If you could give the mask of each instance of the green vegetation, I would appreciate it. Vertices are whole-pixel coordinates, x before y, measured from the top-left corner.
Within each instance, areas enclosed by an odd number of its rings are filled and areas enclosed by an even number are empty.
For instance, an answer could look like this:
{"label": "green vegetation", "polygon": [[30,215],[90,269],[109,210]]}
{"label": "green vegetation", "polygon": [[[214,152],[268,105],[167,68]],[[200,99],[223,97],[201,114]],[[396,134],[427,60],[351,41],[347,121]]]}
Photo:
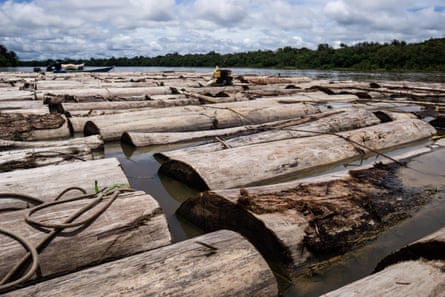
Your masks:
{"label": "green vegetation", "polygon": [[19,62],[15,52],[11,51],[8,51],[4,46],[0,44],[0,67],[14,67],[19,65]]}
{"label": "green vegetation", "polygon": [[[365,42],[350,46],[343,44],[336,50],[327,44],[320,44],[316,50],[305,48],[300,49],[289,47],[280,48],[276,51],[266,50],[227,54],[220,54],[213,51],[205,54],[189,54],[181,55],[177,53],[171,53],[163,56],[149,57],[139,56],[131,58],[124,57],[119,58],[80,60],[67,60],[62,61],[68,63],[85,63],[92,66],[160,66],[183,67],[213,67],[217,65],[224,67],[282,68],[313,69],[342,69],[365,70],[405,70],[410,71],[414,70],[445,71],[445,38],[430,39],[421,43],[408,44],[404,41],[394,40],[390,43],[381,44]],[[55,61],[47,61],[35,61],[23,62],[22,66],[47,65]]]}

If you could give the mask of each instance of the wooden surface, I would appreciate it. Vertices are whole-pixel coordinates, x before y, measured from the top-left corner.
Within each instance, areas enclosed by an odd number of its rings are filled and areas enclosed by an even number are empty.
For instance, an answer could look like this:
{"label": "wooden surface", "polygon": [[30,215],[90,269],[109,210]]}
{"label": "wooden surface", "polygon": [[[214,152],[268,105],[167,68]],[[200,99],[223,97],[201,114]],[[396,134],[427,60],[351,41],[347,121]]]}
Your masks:
{"label": "wooden surface", "polygon": [[[158,203],[154,198],[144,192],[121,193],[116,200],[92,223],[80,228],[71,228],[65,229],[58,234],[39,255],[41,277],[46,278],[52,275],[75,271],[85,266],[95,265],[113,259],[124,257],[170,244],[172,240],[165,216]],[[25,222],[24,218],[28,209],[2,213],[0,221],[0,227],[10,229],[24,237],[34,246],[49,234],[33,227]],[[32,215],[33,219],[47,223],[62,223],[73,213],[90,203],[88,198],[43,209]],[[14,245],[8,237],[0,236],[0,257],[2,261],[0,268],[0,275],[5,275],[10,268],[21,259],[25,252],[18,244]],[[111,198],[106,198],[91,211],[95,211],[107,202]],[[82,216],[76,222],[86,217]]]}
{"label": "wooden surface", "polygon": [[[94,184],[96,179],[100,188],[109,186],[120,183],[128,184],[128,181],[122,169],[118,160],[114,158],[107,159],[97,160],[60,165],[51,165],[39,168],[16,170],[4,173],[0,173],[0,188],[2,192],[16,193],[30,195],[43,200],[48,201],[53,199],[66,188],[75,186],[84,188],[89,193],[94,193]],[[3,199],[0,202],[0,209],[11,204],[16,205],[17,201],[11,201]]]}
{"label": "wooden surface", "polygon": [[[169,160],[162,164],[160,172],[176,178],[194,187],[201,189],[224,189],[245,186],[257,185],[277,178],[299,173],[313,168],[346,162],[352,158],[364,157],[375,153],[366,149],[382,150],[430,137],[435,133],[435,128],[420,120],[399,120],[391,122],[365,128],[338,133],[341,137],[330,135],[291,139],[251,145],[198,154],[182,154],[177,158]],[[358,146],[345,138],[349,139],[364,146]],[[217,164],[213,160],[220,160]]]}
{"label": "wooden surface", "polygon": [[278,296],[278,290],[275,278],[265,261],[249,242],[237,234],[223,230],[194,238],[165,247],[87,269],[5,294],[5,296],[98,296],[194,296]]}

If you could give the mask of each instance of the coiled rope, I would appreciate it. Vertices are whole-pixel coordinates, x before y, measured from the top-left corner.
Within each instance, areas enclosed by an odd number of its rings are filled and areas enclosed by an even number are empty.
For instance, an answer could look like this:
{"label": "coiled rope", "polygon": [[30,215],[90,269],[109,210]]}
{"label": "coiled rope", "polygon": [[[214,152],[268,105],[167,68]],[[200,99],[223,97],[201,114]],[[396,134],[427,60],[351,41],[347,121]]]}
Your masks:
{"label": "coiled rope", "polygon": [[[34,275],[39,273],[39,255],[50,242],[62,231],[67,228],[70,228],[89,225],[101,215],[117,198],[120,193],[134,191],[133,189],[120,187],[105,188],[94,194],[87,194],[84,189],[77,187],[71,187],[64,190],[51,201],[46,202],[28,195],[13,193],[0,193],[0,199],[16,199],[31,203],[36,205],[29,210],[24,219],[27,223],[39,229],[45,228],[50,229],[49,233],[34,246],[19,234],[1,227],[0,228],[0,234],[7,236],[18,242],[24,247],[27,252],[9,271],[0,281],[0,293],[10,290],[24,283]],[[91,200],[90,202],[72,214],[61,223],[50,223],[36,220],[31,216],[40,210],[57,205],[85,199]],[[108,199],[96,211],[91,213],[84,219],[76,221],[81,216],[105,200],[103,199]],[[80,191],[82,195],[71,198],[61,199],[64,195],[71,191]]]}

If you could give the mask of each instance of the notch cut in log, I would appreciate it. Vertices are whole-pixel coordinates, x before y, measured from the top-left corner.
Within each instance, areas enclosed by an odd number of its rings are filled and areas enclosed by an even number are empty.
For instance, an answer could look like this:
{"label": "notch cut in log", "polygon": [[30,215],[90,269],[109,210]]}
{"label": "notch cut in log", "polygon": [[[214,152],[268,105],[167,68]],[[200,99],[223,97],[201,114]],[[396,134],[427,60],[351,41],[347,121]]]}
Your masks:
{"label": "notch cut in log", "polygon": [[112,296],[123,295],[136,297],[141,296],[155,296],[159,295],[188,297],[203,296],[278,296],[278,286],[273,274],[265,261],[250,243],[238,234],[225,230],[221,230],[151,251],[93,267],[5,294],[5,297],[20,296],[29,296],[42,297],[67,295],[72,296],[94,296],[99,293],[103,296]]}

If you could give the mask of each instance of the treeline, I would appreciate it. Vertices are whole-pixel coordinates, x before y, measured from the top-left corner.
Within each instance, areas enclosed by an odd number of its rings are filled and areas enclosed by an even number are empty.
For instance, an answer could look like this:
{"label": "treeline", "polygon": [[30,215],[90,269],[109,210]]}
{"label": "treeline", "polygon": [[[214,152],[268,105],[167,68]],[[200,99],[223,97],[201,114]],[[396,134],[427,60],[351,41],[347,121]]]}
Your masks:
{"label": "treeline", "polygon": [[[284,47],[274,51],[268,50],[262,50],[229,54],[220,54],[214,51],[204,54],[184,54],[172,53],[161,56],[151,57],[139,56],[131,58],[124,57],[104,59],[74,60],[66,59],[62,62],[71,63],[84,63],[91,66],[159,66],[184,67],[213,67],[217,65],[221,67],[283,68],[314,69],[343,69],[366,70],[418,70],[445,71],[445,38],[432,39],[419,43],[408,44],[404,41],[394,40],[390,43],[363,42],[352,46],[342,44],[336,50],[327,44],[320,44],[316,50],[305,48]],[[49,59],[48,61],[38,61],[22,62],[23,66],[46,65],[55,62]]]}
{"label": "treeline", "polygon": [[15,67],[19,65],[19,61],[17,56],[15,52],[11,51],[8,51],[7,48],[0,44],[0,67]]}

